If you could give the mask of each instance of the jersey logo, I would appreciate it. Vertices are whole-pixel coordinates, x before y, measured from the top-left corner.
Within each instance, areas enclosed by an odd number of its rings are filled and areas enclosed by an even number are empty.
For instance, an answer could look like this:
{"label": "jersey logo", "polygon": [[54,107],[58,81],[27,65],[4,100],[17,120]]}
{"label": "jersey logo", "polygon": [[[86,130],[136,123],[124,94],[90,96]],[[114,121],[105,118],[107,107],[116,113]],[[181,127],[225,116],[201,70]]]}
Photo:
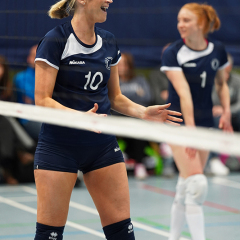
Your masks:
{"label": "jersey logo", "polygon": [[78,61],[72,60],[74,61],[71,61],[70,60],[69,65],[83,65],[86,63],[83,61]]}
{"label": "jersey logo", "polygon": [[198,65],[195,63],[186,63],[182,66],[187,67],[196,67]]}
{"label": "jersey logo", "polygon": [[214,58],[216,59],[214,59],[211,61],[211,65],[213,70],[217,70],[219,66],[219,64],[220,64],[218,59]]}
{"label": "jersey logo", "polygon": [[105,57],[105,61],[106,67],[109,71],[110,69],[110,65],[113,59],[112,57],[107,57],[106,59]]}

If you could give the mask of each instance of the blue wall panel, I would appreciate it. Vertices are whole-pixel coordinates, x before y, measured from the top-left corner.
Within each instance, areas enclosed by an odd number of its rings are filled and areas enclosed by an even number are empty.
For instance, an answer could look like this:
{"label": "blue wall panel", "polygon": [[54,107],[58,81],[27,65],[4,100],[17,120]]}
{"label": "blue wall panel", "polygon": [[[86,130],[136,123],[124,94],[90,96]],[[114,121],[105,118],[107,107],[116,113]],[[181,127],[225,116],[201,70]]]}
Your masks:
{"label": "blue wall panel", "polygon": [[[107,22],[97,25],[115,34],[122,51],[128,51],[133,53],[135,57],[136,65],[142,67],[152,67],[160,65],[161,51],[163,46],[168,43],[177,40],[179,36],[176,26],[177,22],[177,14],[181,6],[186,3],[192,1],[174,0],[116,0],[110,5]],[[67,20],[52,20],[47,15],[47,11],[52,4],[56,2],[55,0],[1,0],[0,17],[0,54],[6,55],[12,65],[18,65],[25,62],[28,50],[33,44],[37,43],[42,36],[48,31],[55,26]],[[220,40],[225,44],[227,49],[234,57],[236,65],[240,65],[240,0],[211,0],[210,4],[214,6],[218,13],[222,22],[222,26],[219,31],[211,35],[211,37]]]}

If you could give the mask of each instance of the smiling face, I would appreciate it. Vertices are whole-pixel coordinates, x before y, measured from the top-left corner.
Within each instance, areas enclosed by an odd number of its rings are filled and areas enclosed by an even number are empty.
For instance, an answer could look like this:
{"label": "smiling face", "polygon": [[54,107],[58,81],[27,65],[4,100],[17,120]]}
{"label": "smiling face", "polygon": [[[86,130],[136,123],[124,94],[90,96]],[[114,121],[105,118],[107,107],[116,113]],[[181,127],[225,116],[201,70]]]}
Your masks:
{"label": "smiling face", "polygon": [[109,7],[109,5],[114,1],[110,0],[87,0],[85,5],[85,9],[86,13],[89,17],[90,18],[96,23],[101,23],[106,21],[107,17],[107,11]]}
{"label": "smiling face", "polygon": [[190,38],[197,35],[202,34],[203,34],[202,30],[202,26],[199,24],[197,15],[195,14],[191,11],[185,8],[183,8],[179,11],[178,18],[178,22],[177,27],[182,39]]}

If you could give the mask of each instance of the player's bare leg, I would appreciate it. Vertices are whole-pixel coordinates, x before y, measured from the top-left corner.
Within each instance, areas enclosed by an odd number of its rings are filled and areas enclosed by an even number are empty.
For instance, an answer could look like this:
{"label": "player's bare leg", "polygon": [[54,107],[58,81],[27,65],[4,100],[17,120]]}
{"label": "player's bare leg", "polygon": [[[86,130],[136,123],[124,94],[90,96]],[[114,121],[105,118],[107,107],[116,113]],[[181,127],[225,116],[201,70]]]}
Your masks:
{"label": "player's bare leg", "polygon": [[171,229],[170,240],[175,240],[179,239],[185,220],[185,216],[188,223],[193,240],[205,240],[204,223],[204,218],[202,208],[202,204],[206,198],[207,190],[207,182],[206,178],[203,174],[203,170],[207,160],[208,156],[208,151],[197,151],[196,156],[190,159],[186,153],[186,147],[171,145],[173,152],[174,159],[179,170],[180,175],[178,181],[176,194],[171,213],[172,217],[171,222]]}
{"label": "player's bare leg", "polygon": [[[100,215],[102,225],[104,229],[107,239],[135,239],[134,236],[131,222],[130,221],[130,201],[127,175],[125,163],[119,163],[112,165],[93,171],[84,174],[84,181]],[[112,226],[117,227],[119,226],[119,232],[115,233],[111,230]],[[107,234],[112,231],[112,238]],[[121,227],[121,223],[125,223],[125,225]]]}
{"label": "player's bare leg", "polygon": [[62,235],[63,231],[67,218],[71,194],[77,178],[77,174],[73,173],[63,172],[44,170],[34,170],[37,193],[37,232],[34,240],[43,239],[48,239],[52,236],[49,234],[55,234],[55,239],[62,239]]}

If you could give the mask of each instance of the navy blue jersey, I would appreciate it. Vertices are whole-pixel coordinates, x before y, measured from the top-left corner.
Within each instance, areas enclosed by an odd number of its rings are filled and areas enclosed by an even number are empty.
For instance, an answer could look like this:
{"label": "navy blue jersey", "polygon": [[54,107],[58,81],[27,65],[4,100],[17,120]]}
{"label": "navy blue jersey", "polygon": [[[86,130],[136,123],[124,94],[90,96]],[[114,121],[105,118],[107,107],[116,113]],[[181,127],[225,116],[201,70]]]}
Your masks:
{"label": "navy blue jersey", "polygon": [[[87,45],[80,41],[74,32],[70,21],[56,27],[45,35],[38,45],[37,53],[35,61],[43,61],[52,67],[58,70],[56,81],[53,93],[53,99],[65,106],[74,109],[82,111],[88,111],[97,103],[99,107],[97,113],[110,114],[111,105],[108,96],[108,90],[107,85],[110,74],[110,68],[119,62],[121,55],[115,39],[114,35],[102,29],[95,27],[96,41],[93,45]],[[63,142],[71,144],[78,143],[82,143],[91,144],[109,139],[111,135],[97,134],[92,132],[73,129],[45,124],[44,123],[39,137],[56,142]]]}
{"label": "navy blue jersey", "polygon": [[[208,42],[208,45],[206,49],[201,51],[197,51],[193,50],[186,46],[183,40],[179,40],[169,46],[165,51],[162,58],[162,64],[161,71],[183,71],[190,88],[191,93],[194,107],[194,113],[195,121],[197,126],[202,126],[209,127],[213,126],[212,106],[213,107],[211,95],[215,77],[218,70],[223,68],[228,65],[227,55],[224,47],[222,43],[218,42]],[[181,111],[180,106],[180,100],[178,95],[170,81],[169,83],[169,97],[168,102],[171,102],[171,109]]]}

